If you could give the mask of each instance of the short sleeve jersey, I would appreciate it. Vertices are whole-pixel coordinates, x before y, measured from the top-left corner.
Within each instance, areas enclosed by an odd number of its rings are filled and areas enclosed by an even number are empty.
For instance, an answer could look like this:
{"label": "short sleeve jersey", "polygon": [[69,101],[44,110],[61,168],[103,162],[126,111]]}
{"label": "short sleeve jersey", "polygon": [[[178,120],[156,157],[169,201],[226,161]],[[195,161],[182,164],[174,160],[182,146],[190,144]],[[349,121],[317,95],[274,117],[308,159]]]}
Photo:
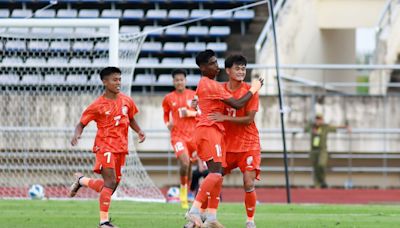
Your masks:
{"label": "short sleeve jersey", "polygon": [[[224,125],[226,132],[225,139],[227,152],[245,152],[253,150],[260,150],[260,143],[259,134],[258,130],[254,121],[248,125],[239,124],[227,121],[225,121]],[[237,117],[241,117],[246,116],[247,112],[252,111],[258,111],[259,101],[259,96],[257,92],[243,108],[237,110],[229,106],[225,106],[225,114],[230,116]],[[243,82],[239,88],[234,91],[230,91],[228,88],[228,84],[224,82],[224,87],[226,91],[232,94],[234,98],[238,99],[247,93],[250,87],[249,85]]]}
{"label": "short sleeve jersey", "polygon": [[197,123],[196,127],[203,126],[211,126],[215,125],[220,131],[224,131],[223,123],[212,121],[207,118],[208,114],[219,112],[217,113],[223,113],[225,108],[225,104],[221,101],[228,99],[233,96],[225,90],[223,85],[214,80],[207,78],[209,77],[202,76],[201,80],[199,81],[198,86],[196,92],[197,97],[198,95],[198,104],[200,111],[200,115],[197,119]]}
{"label": "short sleeve jersey", "polygon": [[95,121],[98,128],[93,149],[93,153],[103,153],[107,152],[118,153],[128,153],[128,129],[130,125],[130,121],[138,111],[138,110],[132,98],[121,93],[119,93],[116,100],[108,99],[102,96],[98,98],[91,104],[87,108],[83,113],[80,120],[81,123],[86,126],[90,121]]}
{"label": "short sleeve jersey", "polygon": [[185,89],[182,94],[175,91],[169,93],[165,96],[163,100],[162,105],[164,112],[164,122],[166,123],[172,121],[173,127],[171,133],[171,140],[177,139],[181,139],[187,141],[191,140],[193,133],[195,128],[196,122],[195,118],[191,117],[187,117],[181,118],[180,115],[180,110],[184,108],[191,109],[191,103],[195,95],[195,91],[189,89]]}

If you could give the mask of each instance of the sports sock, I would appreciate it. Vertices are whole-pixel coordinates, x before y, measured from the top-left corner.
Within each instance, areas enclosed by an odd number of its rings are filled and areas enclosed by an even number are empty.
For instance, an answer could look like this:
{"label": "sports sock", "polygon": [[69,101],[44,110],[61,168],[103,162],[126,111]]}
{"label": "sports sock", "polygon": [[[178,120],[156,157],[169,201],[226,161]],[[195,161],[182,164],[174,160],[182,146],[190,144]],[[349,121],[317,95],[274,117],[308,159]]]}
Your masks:
{"label": "sports sock", "polygon": [[110,206],[111,200],[111,196],[113,192],[113,190],[112,189],[107,187],[103,187],[100,193],[99,201],[100,207],[100,222],[103,222],[108,221],[108,211]]}
{"label": "sports sock", "polygon": [[254,188],[252,191],[248,192],[245,193],[245,205],[247,216],[247,221],[252,221],[254,220],[254,216],[256,207],[256,193]]}

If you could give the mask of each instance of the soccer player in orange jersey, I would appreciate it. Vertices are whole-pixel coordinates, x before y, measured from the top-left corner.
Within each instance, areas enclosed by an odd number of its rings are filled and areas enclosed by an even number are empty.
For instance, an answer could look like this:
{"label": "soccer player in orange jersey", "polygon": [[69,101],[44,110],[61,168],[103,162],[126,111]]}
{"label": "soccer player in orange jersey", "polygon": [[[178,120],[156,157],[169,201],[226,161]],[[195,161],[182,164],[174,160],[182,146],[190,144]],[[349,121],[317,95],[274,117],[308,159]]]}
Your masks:
{"label": "soccer player in orange jersey", "polygon": [[162,105],[164,112],[164,121],[171,133],[171,144],[179,161],[180,167],[180,199],[182,208],[188,209],[188,176],[190,175],[191,161],[191,155],[196,150],[196,146],[192,138],[196,124],[195,117],[197,113],[195,110],[191,110],[191,103],[195,95],[195,91],[186,88],[186,72],[181,69],[177,69],[172,72],[173,82],[175,89],[173,92],[167,94],[163,100]]}
{"label": "soccer player in orange jersey", "polygon": [[[202,183],[194,202],[186,217],[189,221],[184,227],[224,227],[217,221],[216,214],[219,203],[219,197],[221,190],[223,178],[222,177],[222,168],[225,164],[224,126],[221,122],[217,122],[209,119],[208,115],[212,113],[223,113],[225,109],[225,104],[237,109],[244,107],[256,92],[261,88],[263,81],[261,80],[254,81],[250,89],[239,99],[235,99],[231,94],[226,91],[222,85],[214,80],[219,73],[219,69],[216,56],[213,50],[206,50],[196,55],[196,63],[199,67],[202,74],[202,77],[198,84],[196,94],[198,97],[198,107],[201,114],[199,115],[194,136],[197,147],[197,153],[199,158],[207,163],[209,173]],[[204,225],[201,217],[202,209],[206,210]],[[207,206],[203,205],[207,203]]]}
{"label": "soccer player in orange jersey", "polygon": [[[254,121],[255,115],[258,110],[259,98],[258,93],[255,93],[245,107],[236,110],[228,106],[225,107],[225,115],[218,113],[209,114],[209,119],[218,122],[223,122],[226,132],[225,136],[226,148],[226,161],[227,165],[224,169],[224,175],[229,174],[234,168],[240,168],[243,175],[243,183],[245,194],[245,207],[247,215],[246,228],[255,228],[254,216],[255,212],[256,204],[255,179],[259,180],[261,153],[259,134]],[[245,57],[241,55],[230,55],[225,61],[225,68],[226,72],[229,77],[229,82],[223,84],[226,91],[233,95],[234,98],[238,98],[247,92],[250,86],[243,81],[246,75],[246,69],[247,61]]]}
{"label": "soccer player in orange jersey", "polygon": [[108,212],[110,206],[112,194],[116,189],[121,179],[121,168],[125,163],[125,157],[128,152],[128,128],[131,127],[138,135],[139,142],[145,141],[145,135],[133,117],[138,111],[138,110],[132,98],[123,94],[120,92],[121,84],[121,70],[115,67],[106,67],[100,73],[100,77],[105,87],[105,92],[86,108],[82,115],[80,120],[75,129],[75,133],[71,141],[72,146],[76,146],[85,126],[90,122],[94,120],[97,124],[97,133],[93,148],[93,152],[97,155],[93,171],[102,175],[102,179],[96,179],[88,178],[79,173],[75,174],[76,180],[71,187],[69,196],[74,197],[82,186],[91,188],[95,191],[100,193],[99,201],[100,209],[100,221],[99,228],[108,228],[117,227],[110,223]]}

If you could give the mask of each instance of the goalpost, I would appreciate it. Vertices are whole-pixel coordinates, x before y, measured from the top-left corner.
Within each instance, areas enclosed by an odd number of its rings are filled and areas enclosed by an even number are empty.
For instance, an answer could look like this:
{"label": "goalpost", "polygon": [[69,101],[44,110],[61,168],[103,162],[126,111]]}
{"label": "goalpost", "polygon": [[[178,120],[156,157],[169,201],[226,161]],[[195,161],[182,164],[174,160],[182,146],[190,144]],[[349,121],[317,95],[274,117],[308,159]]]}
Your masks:
{"label": "goalpost", "polygon": [[[97,127],[92,123],[87,126],[77,147],[71,147],[70,142],[74,128],[84,109],[102,93],[103,89],[98,73],[105,66],[119,66],[122,72],[122,92],[130,96],[135,64],[145,37],[137,34],[119,34],[119,24],[117,19],[4,19],[0,21],[0,169],[0,198],[26,198],[29,186],[36,184],[44,186],[47,198],[65,198],[73,178],[73,173],[78,171],[93,177],[92,168],[94,156],[91,152]],[[123,172],[122,181],[115,195],[116,199],[127,199],[164,202],[165,198],[149,177],[139,159],[133,144],[133,136],[129,135],[129,152]],[[98,194],[83,188],[78,194],[77,198],[95,198]]]}

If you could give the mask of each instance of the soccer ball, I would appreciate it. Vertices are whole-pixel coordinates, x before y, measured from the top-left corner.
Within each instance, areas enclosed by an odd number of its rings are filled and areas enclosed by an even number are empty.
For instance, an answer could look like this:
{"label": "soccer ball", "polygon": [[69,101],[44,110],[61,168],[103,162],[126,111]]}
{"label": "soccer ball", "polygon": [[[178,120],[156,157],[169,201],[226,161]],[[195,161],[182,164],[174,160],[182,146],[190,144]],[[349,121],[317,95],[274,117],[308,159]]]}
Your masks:
{"label": "soccer ball", "polygon": [[167,202],[179,202],[180,200],[180,191],[178,187],[170,187],[168,191],[167,192]]}
{"label": "soccer ball", "polygon": [[28,193],[31,199],[43,199],[45,195],[44,187],[43,186],[38,184],[33,184],[35,185],[32,185],[29,189]]}

